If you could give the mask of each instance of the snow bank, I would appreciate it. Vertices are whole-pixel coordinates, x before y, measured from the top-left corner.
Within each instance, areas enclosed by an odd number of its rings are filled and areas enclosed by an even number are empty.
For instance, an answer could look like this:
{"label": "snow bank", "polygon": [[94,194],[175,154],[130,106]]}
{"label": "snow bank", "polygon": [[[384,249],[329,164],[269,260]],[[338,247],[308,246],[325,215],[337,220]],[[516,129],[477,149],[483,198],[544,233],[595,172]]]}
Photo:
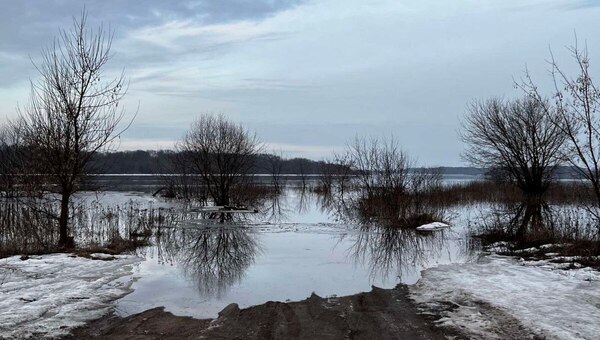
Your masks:
{"label": "snow bank", "polygon": [[119,255],[110,261],[93,260],[66,254],[54,254],[32,257],[23,261],[17,256],[0,260],[0,338],[47,338],[61,336],[67,334],[71,328],[79,326],[90,320],[101,317],[111,309],[111,302],[130,292],[130,283],[118,279],[132,273],[132,264],[138,262],[139,258],[133,256]]}
{"label": "snow bank", "polygon": [[[573,270],[562,270],[550,264],[545,266],[533,265],[497,255],[491,255],[478,263],[445,265],[423,271],[423,277],[411,289],[411,295],[416,302],[428,312],[443,312],[440,324],[460,329],[467,332],[471,338],[496,338],[494,327],[502,327],[502,319],[499,324],[491,325],[490,320],[507,315],[506,321],[510,324],[512,318],[516,319],[532,333],[554,339],[597,339],[600,332],[600,273],[589,268],[584,268]],[[486,318],[480,306],[490,306],[498,311],[493,318]]]}

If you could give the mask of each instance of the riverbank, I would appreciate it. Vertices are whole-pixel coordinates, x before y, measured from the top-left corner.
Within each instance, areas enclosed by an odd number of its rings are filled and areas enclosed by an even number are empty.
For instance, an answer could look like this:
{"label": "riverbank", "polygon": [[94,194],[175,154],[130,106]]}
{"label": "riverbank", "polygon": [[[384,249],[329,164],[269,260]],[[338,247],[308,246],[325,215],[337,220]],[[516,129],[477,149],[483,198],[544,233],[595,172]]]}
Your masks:
{"label": "riverbank", "polygon": [[5,259],[0,263],[0,290],[4,298],[0,304],[0,338],[103,339],[331,339],[349,338],[356,339],[443,339],[449,337],[456,339],[595,339],[600,312],[600,272],[574,262],[568,263],[545,260],[531,261],[493,254],[483,256],[473,263],[440,265],[423,271],[421,279],[414,285],[401,284],[389,289],[372,287],[371,291],[340,297],[335,296],[321,297],[313,293],[309,298],[294,302],[266,302],[241,309],[236,302],[228,305],[212,318],[176,316],[156,304],[141,312],[122,317],[114,311],[123,312],[114,303],[132,292],[131,277],[133,266],[142,263],[136,256],[94,254],[89,259],[70,254],[54,254],[27,258],[14,257]]}

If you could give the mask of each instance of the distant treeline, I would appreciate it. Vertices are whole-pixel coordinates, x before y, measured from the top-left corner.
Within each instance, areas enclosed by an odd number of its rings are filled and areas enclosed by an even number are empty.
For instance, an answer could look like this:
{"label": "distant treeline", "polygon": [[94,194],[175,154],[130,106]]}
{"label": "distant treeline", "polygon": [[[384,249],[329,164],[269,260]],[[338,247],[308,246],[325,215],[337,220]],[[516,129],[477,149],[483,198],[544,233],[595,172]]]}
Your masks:
{"label": "distant treeline", "polygon": [[[90,173],[99,174],[159,174],[168,172],[169,165],[173,158],[177,156],[176,152],[168,150],[150,151],[139,151],[124,151],[105,153],[99,153],[95,155],[90,165]],[[273,166],[273,157],[276,157],[281,166],[281,174],[321,174],[324,165],[329,164],[324,161],[316,161],[304,158],[295,158],[287,159],[272,155],[266,154],[260,154],[255,156],[255,162],[254,173],[261,174],[266,174],[271,173]],[[485,176],[489,171],[489,169],[470,167],[433,167],[428,169],[447,175],[456,175]],[[558,168],[555,174],[556,178],[578,178],[578,175],[574,168],[564,166]]]}
{"label": "distant treeline", "polygon": [[[153,151],[128,151],[105,153],[99,153],[95,155],[89,167],[90,173],[101,174],[159,174],[169,172],[169,165],[177,155],[176,152],[167,150]],[[321,173],[321,169],[325,162],[312,160],[303,158],[297,158],[285,159],[278,156],[264,154],[260,154],[255,156],[253,173],[262,174],[266,174],[271,173],[273,166],[273,157],[275,157],[282,174],[296,174],[300,173],[309,174],[317,174]]]}
{"label": "distant treeline", "polygon": [[[489,168],[463,167],[434,167],[428,169],[446,175],[464,175],[486,177],[493,178],[494,171]],[[576,179],[581,178],[581,174],[579,173],[575,167],[569,166],[560,166],[556,168],[554,173],[554,177],[558,179]]]}

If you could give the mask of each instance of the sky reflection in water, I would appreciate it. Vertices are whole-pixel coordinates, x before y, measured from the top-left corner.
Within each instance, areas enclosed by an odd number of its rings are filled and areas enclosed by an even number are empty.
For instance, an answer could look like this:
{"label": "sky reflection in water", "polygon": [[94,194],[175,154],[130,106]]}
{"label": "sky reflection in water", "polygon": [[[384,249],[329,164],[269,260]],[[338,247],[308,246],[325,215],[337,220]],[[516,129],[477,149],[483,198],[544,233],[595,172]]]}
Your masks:
{"label": "sky reflection in water", "polygon": [[335,222],[316,197],[288,190],[277,204],[271,204],[250,222],[221,226],[204,224],[200,221],[188,221],[175,228],[165,229],[153,237],[153,245],[140,252],[146,259],[135,270],[133,292],[118,302],[116,311],[123,316],[160,306],[177,315],[185,315],[201,318],[211,318],[230,303],[238,303],[242,308],[271,301],[304,300],[313,292],[321,296],[346,295],[371,290],[371,286],[391,288],[400,283],[416,283],[422,269],[440,264],[466,261],[468,257],[463,237],[461,218],[456,218],[454,229],[432,234],[421,234],[410,231],[361,226]]}

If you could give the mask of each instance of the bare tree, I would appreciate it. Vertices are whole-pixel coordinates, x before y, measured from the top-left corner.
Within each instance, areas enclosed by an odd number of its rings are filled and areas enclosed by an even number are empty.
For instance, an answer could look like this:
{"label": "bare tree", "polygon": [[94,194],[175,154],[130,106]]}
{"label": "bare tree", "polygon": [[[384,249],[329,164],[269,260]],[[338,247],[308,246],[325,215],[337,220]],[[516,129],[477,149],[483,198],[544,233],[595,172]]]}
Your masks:
{"label": "bare tree", "polygon": [[[590,71],[590,61],[586,46],[582,49],[578,47],[576,42],[574,46],[568,48],[576,64],[578,73],[574,76],[570,76],[560,67],[552,54],[549,62],[554,86],[553,102],[546,102],[543,96],[527,71],[523,80],[517,85],[542,106],[549,116],[555,127],[565,135],[568,148],[565,153],[566,160],[587,180],[591,183],[597,200],[596,208],[600,211],[600,90],[595,86]],[[596,216],[600,216],[600,212],[595,212]]]}
{"label": "bare tree", "polygon": [[551,183],[555,169],[561,164],[566,136],[563,132],[554,122],[558,117],[556,112],[544,109],[545,101],[538,101],[527,98],[521,100],[507,101],[495,98],[484,101],[475,101],[469,106],[467,115],[462,123],[461,139],[467,144],[467,151],[463,154],[463,158],[477,166],[492,168],[502,173],[504,178],[514,182],[527,195],[533,197],[541,196]]}
{"label": "bare tree", "polygon": [[261,150],[262,145],[255,136],[240,125],[230,121],[223,115],[214,115],[204,114],[192,124],[191,128],[184,137],[177,145],[177,149],[188,159],[192,172],[200,175],[201,181],[216,206],[226,206],[237,202],[232,202],[235,190],[243,190],[251,179],[247,176],[254,165],[255,156]]}
{"label": "bare tree", "polygon": [[28,106],[19,110],[22,127],[23,140],[38,167],[37,172],[48,176],[50,185],[45,189],[60,195],[59,235],[59,245],[69,246],[69,207],[73,193],[78,192],[80,182],[93,155],[98,152],[107,150],[127,127],[118,129],[125,113],[118,105],[126,92],[127,84],[123,73],[113,79],[106,79],[103,70],[109,61],[113,34],[101,26],[96,30],[87,29],[87,16],[84,11],[79,19],[73,19],[73,27],[69,30],[61,30],[59,36],[50,47],[42,51],[41,63],[35,65],[40,77],[39,81],[31,83],[31,98]]}

